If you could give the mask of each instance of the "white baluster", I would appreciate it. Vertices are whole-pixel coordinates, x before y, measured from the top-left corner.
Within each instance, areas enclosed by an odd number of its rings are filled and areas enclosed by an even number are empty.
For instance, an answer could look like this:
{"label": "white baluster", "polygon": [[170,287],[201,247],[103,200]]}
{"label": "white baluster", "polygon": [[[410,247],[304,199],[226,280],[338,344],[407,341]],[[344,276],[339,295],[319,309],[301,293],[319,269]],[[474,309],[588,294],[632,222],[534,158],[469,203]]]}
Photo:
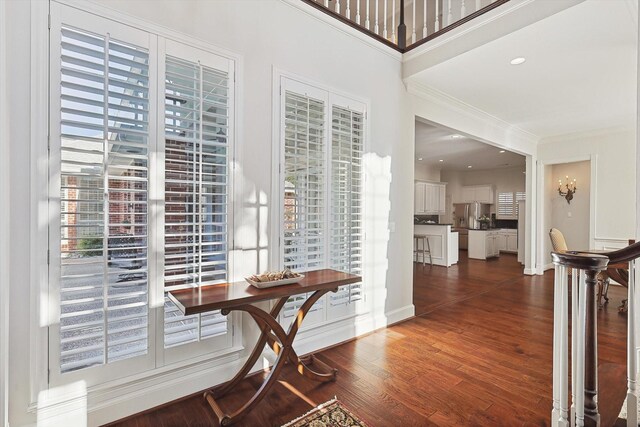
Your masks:
{"label": "white baluster", "polygon": [[345,15],[347,19],[350,19],[351,12],[350,5],[350,1],[348,0],[346,0],[346,4]]}
{"label": "white baluster", "polygon": [[629,262],[629,277],[628,288],[627,311],[627,324],[628,328],[627,335],[627,363],[628,367],[627,374],[627,386],[628,386],[626,403],[627,415],[627,426],[638,427],[638,404],[637,375],[638,371],[637,358],[638,333],[637,326],[639,319],[637,301],[636,285],[639,278],[638,267],[635,260]]}
{"label": "white baluster", "polygon": [[329,6],[329,0],[324,0],[324,6],[328,8]]}
{"label": "white baluster", "polygon": [[357,0],[356,5],[356,24],[360,25],[360,0]]}
{"label": "white baluster", "polygon": [[392,22],[391,27],[392,25],[391,37],[391,41],[395,43],[397,43],[396,30],[396,20],[395,22],[396,14],[396,0],[392,0],[392,13],[391,11],[392,17]]}
{"label": "white baluster", "polygon": [[461,19],[465,17],[466,15],[466,11],[465,0],[462,0],[461,5],[461,13],[460,17]]}
{"label": "white baluster", "polygon": [[581,291],[579,291],[578,316],[576,328],[577,338],[576,359],[575,388],[575,399],[576,426],[580,427],[584,426],[584,400],[585,389],[584,385],[585,379],[585,348],[586,326],[586,293],[586,274],[582,269],[580,272],[578,286]]}
{"label": "white baluster", "polygon": [[476,11],[480,10],[481,6],[481,0],[476,0],[475,4],[476,6]]}
{"label": "white baluster", "polygon": [[[572,271],[571,283],[572,291],[571,305],[572,309],[572,318],[571,325],[577,325],[578,321],[578,303],[579,289],[578,282],[579,278],[578,274],[578,270],[574,268]],[[572,327],[571,342],[571,353],[572,357],[571,372],[573,376],[577,369],[577,355],[575,350],[577,347],[577,332],[575,327]],[[575,381],[572,381],[571,417],[570,421],[571,425],[575,425],[575,400],[576,398]]]}
{"label": "white baluster", "polygon": [[368,31],[370,28],[370,0],[366,0],[366,9],[365,16],[366,14],[365,21],[365,27]]}
{"label": "white baluster", "polygon": [[375,23],[374,30],[375,34],[379,34],[379,0],[375,0]]}
{"label": "white baluster", "polygon": [[387,25],[387,9],[388,3],[387,5],[387,0],[384,0],[383,21],[383,36],[386,40],[388,38]]}
{"label": "white baluster", "polygon": [[412,32],[411,39],[412,43],[415,43],[417,38],[416,31],[416,1],[418,0],[414,0],[412,10],[413,14],[412,18],[413,22],[412,27]]}
{"label": "white baluster", "polygon": [[440,30],[439,13],[439,4],[440,0],[436,0],[435,5],[435,19],[434,32],[436,32]]}
{"label": "white baluster", "polygon": [[448,8],[447,21],[446,25],[448,26],[452,24],[453,19],[452,8],[452,0],[448,0]]}
{"label": "white baluster", "polygon": [[423,36],[421,37],[426,38],[427,36],[427,31],[428,33],[427,26],[427,0],[423,0]]}
{"label": "white baluster", "polygon": [[569,427],[567,410],[568,404],[567,387],[568,389],[568,294],[567,271],[566,267],[561,265],[555,265],[554,292],[554,324],[553,347],[553,395],[552,426],[556,427]]}
{"label": "white baluster", "polygon": [[[335,10],[339,15],[340,13],[340,0],[336,0],[335,9]],[[348,0],[347,1],[348,3]]]}

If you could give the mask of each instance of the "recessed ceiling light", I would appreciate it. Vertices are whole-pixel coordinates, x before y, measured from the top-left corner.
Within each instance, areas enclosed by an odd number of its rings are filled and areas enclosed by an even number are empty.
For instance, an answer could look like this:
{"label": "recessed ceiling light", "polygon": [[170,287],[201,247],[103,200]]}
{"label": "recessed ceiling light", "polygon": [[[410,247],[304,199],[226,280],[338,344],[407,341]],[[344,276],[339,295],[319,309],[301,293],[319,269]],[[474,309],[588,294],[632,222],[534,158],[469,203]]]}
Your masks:
{"label": "recessed ceiling light", "polygon": [[510,62],[511,65],[518,65],[522,64],[527,60],[523,57],[517,57],[513,59]]}
{"label": "recessed ceiling light", "polygon": [[439,162],[444,162],[444,160],[443,159],[439,159]]}
{"label": "recessed ceiling light", "polygon": [[466,167],[471,168],[472,168],[472,165],[469,165]]}
{"label": "recessed ceiling light", "polygon": [[502,153],[505,153],[505,150],[501,150],[498,152]]}
{"label": "recessed ceiling light", "polygon": [[463,138],[463,136],[462,135],[454,134],[452,135],[451,136],[452,139],[456,139]]}
{"label": "recessed ceiling light", "polygon": [[424,159],[421,157],[417,159],[420,161],[421,161]]}

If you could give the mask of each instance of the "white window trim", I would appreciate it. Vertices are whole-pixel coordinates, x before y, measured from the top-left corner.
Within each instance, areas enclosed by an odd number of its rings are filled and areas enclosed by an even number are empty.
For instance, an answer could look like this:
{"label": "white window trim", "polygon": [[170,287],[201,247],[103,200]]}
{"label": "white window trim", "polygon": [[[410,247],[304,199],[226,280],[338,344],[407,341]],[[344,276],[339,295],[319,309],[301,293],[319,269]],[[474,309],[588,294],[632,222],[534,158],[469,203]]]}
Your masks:
{"label": "white window trim", "polygon": [[[30,273],[29,286],[30,290],[29,397],[30,403],[26,411],[36,413],[39,392],[49,388],[48,373],[48,338],[47,325],[51,323],[48,299],[48,250],[42,243],[47,241],[49,220],[48,203],[48,171],[40,159],[48,157],[49,101],[49,2],[31,2],[31,22],[30,117],[30,168],[32,178],[30,188]],[[221,382],[226,378],[228,367],[238,363],[243,346],[241,333],[235,333],[232,347],[224,355],[208,354],[140,373],[119,381],[105,383],[89,389],[89,415],[97,410],[102,423],[115,420],[129,414],[123,406],[116,413],[110,408],[128,398],[122,392],[124,386],[131,395],[145,397],[139,405],[154,406],[166,401],[166,390],[170,388],[181,395],[197,391],[208,386],[217,379]],[[235,83],[236,97],[233,110],[234,117],[235,147],[241,146],[242,138],[242,120],[239,114],[243,109],[243,57],[238,54],[176,31],[124,14],[94,3],[78,0],[52,0],[55,3],[68,6],[109,19],[227,58],[235,63]],[[242,211],[237,206],[237,195],[242,194],[242,176],[235,165],[239,162],[239,151],[235,149],[230,177],[236,184],[232,194],[233,205],[232,213],[235,218]],[[232,321],[238,331],[242,331],[241,316],[234,312]],[[230,263],[235,249],[232,241],[229,247]],[[201,375],[207,376],[206,385],[202,385]],[[184,386],[190,380],[192,390]]]}
{"label": "white window trim", "polygon": [[[282,223],[281,219],[284,214],[284,196],[281,192],[282,171],[281,170],[283,158],[281,139],[282,126],[284,121],[281,112],[284,89],[283,80],[287,80],[289,85],[299,84],[303,87],[311,87],[316,90],[325,92],[329,95],[325,98],[327,119],[331,117],[331,104],[348,105],[348,101],[363,105],[365,114],[365,135],[363,145],[363,157],[368,153],[369,145],[371,124],[369,119],[370,101],[292,73],[273,67],[272,84],[272,150],[271,197],[270,211],[277,215],[279,221],[272,221],[270,225],[270,241],[274,243],[269,258],[270,267],[277,269],[281,268],[283,262]],[[313,319],[313,313],[309,313],[307,320],[301,329],[301,335],[320,332],[329,325],[338,323],[347,319],[364,317],[371,312],[371,300],[368,296],[367,286],[368,280],[367,269],[362,270],[362,286],[364,298],[363,309],[356,313],[312,323]],[[363,190],[362,217],[366,218],[365,188],[366,174],[363,170]],[[330,141],[331,134],[331,122],[325,132],[326,141]],[[363,239],[362,257],[366,260],[366,235]],[[323,311],[327,309],[327,302],[325,301]]]}
{"label": "white window trim", "polygon": [[[8,365],[9,345],[9,300],[10,266],[9,258],[10,248],[10,225],[8,220],[0,222],[0,426],[8,425],[8,375],[9,369]],[[0,209],[4,212],[10,212],[10,152],[7,111],[8,111],[6,61],[7,41],[6,18],[7,2],[0,2],[0,111],[4,112],[0,116]]]}

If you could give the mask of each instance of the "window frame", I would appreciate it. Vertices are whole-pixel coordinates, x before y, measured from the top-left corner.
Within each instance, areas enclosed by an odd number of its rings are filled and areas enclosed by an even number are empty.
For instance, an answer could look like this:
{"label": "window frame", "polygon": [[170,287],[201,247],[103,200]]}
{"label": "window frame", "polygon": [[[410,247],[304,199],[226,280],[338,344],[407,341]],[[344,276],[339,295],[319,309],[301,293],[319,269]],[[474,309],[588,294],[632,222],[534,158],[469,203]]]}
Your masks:
{"label": "window frame", "polygon": [[[363,137],[362,195],[362,218],[366,218],[366,174],[365,157],[367,152],[370,129],[370,124],[368,118],[369,102],[290,73],[274,69],[274,97],[273,120],[274,124],[273,135],[273,165],[279,165],[272,181],[272,212],[278,215],[278,221],[274,221],[271,232],[276,243],[271,256],[271,265],[279,269],[284,268],[284,244],[283,240],[284,220],[284,189],[281,184],[284,180],[284,136],[285,116],[284,112],[285,96],[287,90],[325,100],[325,123],[324,142],[326,146],[325,165],[325,186],[326,190],[325,201],[325,254],[323,268],[330,268],[330,214],[331,202],[330,191],[331,181],[330,168],[331,162],[332,106],[335,105],[364,113]],[[366,315],[370,311],[367,285],[366,271],[363,267],[362,272],[361,292],[363,296],[358,302],[346,304],[352,309],[339,311],[342,305],[331,306],[328,295],[322,296],[322,309],[314,312],[309,312],[301,329],[302,333],[351,318]],[[362,258],[366,259],[366,228],[363,223],[362,231],[363,235]],[[335,316],[328,318],[328,310],[335,311]],[[281,315],[280,320],[287,324],[289,320]]]}
{"label": "window frame", "polygon": [[[158,254],[164,239],[164,219],[157,194],[164,188],[164,174],[161,179],[156,176],[164,169],[164,153],[157,148],[164,145],[164,62],[159,62],[166,45],[180,46],[180,57],[186,52],[217,58],[215,65],[227,63],[230,71],[228,177],[228,230],[227,247],[229,280],[234,280],[233,220],[237,211],[235,180],[239,177],[235,167],[237,147],[238,114],[241,109],[239,98],[240,86],[236,77],[242,59],[233,53],[213,48],[209,45],[167,30],[123,17],[120,23],[119,15],[97,8],[80,9],[57,1],[51,1],[49,38],[41,40],[38,46],[48,49],[48,71],[40,75],[42,91],[49,98],[42,111],[49,135],[60,135],[60,52],[59,45],[61,24],[92,32],[86,28],[100,28],[113,34],[114,39],[135,44],[135,40],[147,40],[140,46],[149,49],[149,113],[148,154],[149,182],[147,191],[149,202],[148,221],[148,351],[146,355],[64,373],[60,373],[60,351],[58,318],[59,314],[59,285],[60,269],[55,260],[59,259],[60,245],[55,233],[59,234],[59,207],[60,181],[56,177],[56,168],[60,170],[60,156],[55,147],[59,140],[51,140],[51,155],[47,154],[47,146],[42,154],[46,158],[49,169],[42,177],[48,189],[39,191],[37,200],[47,204],[47,213],[39,218],[49,224],[42,237],[49,240],[45,265],[43,272],[44,296],[34,303],[40,313],[39,323],[31,325],[31,331],[41,330],[37,325],[44,326],[44,332],[33,337],[31,348],[43,348],[45,352],[33,360],[31,395],[34,403],[39,389],[82,381],[95,390],[109,390],[114,379],[119,383],[136,383],[142,379],[162,373],[179,379],[181,369],[189,370],[197,363],[206,363],[207,369],[236,359],[242,350],[242,323],[240,313],[230,313],[224,343],[219,349],[211,339],[172,348],[186,347],[180,351],[169,352],[164,347],[164,329],[163,316],[164,284],[159,278],[164,260]],[[162,223],[150,219],[161,212]],[[47,18],[45,7],[39,11]],[[134,34],[133,41],[128,34]]]}

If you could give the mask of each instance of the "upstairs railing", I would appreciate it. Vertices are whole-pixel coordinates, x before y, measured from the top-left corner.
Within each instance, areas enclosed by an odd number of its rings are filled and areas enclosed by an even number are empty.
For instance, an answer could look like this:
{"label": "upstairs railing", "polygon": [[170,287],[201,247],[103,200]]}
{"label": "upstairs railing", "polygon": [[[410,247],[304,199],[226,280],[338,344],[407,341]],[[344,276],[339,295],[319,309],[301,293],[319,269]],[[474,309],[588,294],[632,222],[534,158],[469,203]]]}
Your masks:
{"label": "upstairs railing", "polygon": [[402,52],[410,50],[486,12],[510,0],[302,0],[345,23]]}
{"label": "upstairs railing", "polygon": [[[598,283],[604,276],[599,273],[604,272],[627,286],[628,295],[627,304],[627,427],[638,427],[638,396],[637,381],[639,373],[638,360],[640,340],[638,325],[640,320],[638,311],[640,294],[637,294],[636,285],[640,275],[637,268],[640,256],[640,242],[616,251],[606,252],[553,252],[552,257],[555,267],[554,300],[553,377],[553,391],[552,426],[568,427],[573,426],[600,426],[600,417],[598,406],[598,382],[597,367],[598,363],[596,290]],[[571,404],[569,407],[569,349],[571,354]],[[569,310],[569,281],[571,285],[571,310]],[[571,342],[568,335],[569,324],[571,327]],[[569,321],[569,311],[571,311],[571,321]]]}

